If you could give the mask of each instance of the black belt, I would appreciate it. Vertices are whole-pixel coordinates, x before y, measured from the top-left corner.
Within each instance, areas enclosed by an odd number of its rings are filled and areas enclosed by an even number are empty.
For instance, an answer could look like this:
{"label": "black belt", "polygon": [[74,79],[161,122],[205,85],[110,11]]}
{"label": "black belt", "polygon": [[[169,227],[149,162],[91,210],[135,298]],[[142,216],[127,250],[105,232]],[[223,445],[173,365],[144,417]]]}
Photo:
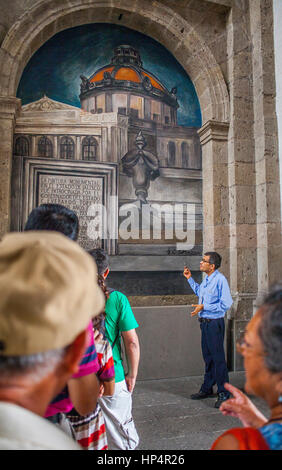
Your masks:
{"label": "black belt", "polygon": [[217,319],[212,319],[199,317],[199,319],[198,319],[200,323],[208,323],[214,320],[215,320]]}

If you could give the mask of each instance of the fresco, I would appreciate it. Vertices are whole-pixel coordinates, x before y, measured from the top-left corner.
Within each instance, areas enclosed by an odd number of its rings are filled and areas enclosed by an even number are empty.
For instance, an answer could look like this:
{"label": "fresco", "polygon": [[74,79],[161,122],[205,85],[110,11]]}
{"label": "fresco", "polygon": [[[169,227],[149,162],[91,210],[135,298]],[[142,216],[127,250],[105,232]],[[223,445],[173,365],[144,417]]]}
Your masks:
{"label": "fresco", "polygon": [[[198,257],[202,250],[202,173],[201,148],[197,131],[201,126],[201,110],[193,84],[183,68],[166,48],[151,38],[130,29],[111,24],[91,24],[65,30],[55,35],[34,54],[25,68],[18,87],[17,95],[22,101],[22,112],[15,129],[15,168],[21,169],[20,159],[35,158],[40,168],[40,159],[64,160],[67,178],[67,160],[73,166],[89,165],[89,174],[103,164],[115,166],[118,180],[115,205],[118,209],[117,220],[117,238],[111,262],[114,270],[123,274],[115,278],[117,289],[127,273],[128,294],[150,293],[154,283],[153,279],[158,279],[158,291],[172,293],[179,288],[188,291],[177,275],[172,283],[173,273],[182,270],[182,256]],[[138,271],[139,283],[129,274]],[[87,217],[82,221],[87,234]],[[56,189],[56,203],[62,188]],[[87,207],[78,211],[87,215]],[[24,188],[24,180],[17,185]],[[130,278],[134,286],[130,292]],[[83,185],[75,191],[83,191]],[[40,189],[34,188],[34,195]],[[19,200],[15,206],[21,207]],[[70,202],[75,198],[70,195]]]}

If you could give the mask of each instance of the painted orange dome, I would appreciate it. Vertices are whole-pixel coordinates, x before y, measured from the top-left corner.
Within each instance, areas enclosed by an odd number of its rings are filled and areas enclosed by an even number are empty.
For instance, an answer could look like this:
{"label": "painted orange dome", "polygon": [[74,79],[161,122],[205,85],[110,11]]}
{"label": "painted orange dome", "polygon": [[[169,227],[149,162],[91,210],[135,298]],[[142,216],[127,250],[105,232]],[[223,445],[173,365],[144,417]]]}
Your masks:
{"label": "painted orange dome", "polygon": [[142,82],[141,81],[140,77],[137,72],[133,69],[129,67],[122,67],[118,69],[114,76],[115,79],[118,80],[125,80],[132,81],[138,83]]}
{"label": "painted orange dome", "polygon": [[90,80],[90,82],[97,82],[103,80],[104,76],[104,73],[107,72],[111,73],[113,71],[114,67],[115,66],[108,66],[110,67],[105,67],[97,71],[94,75]]}
{"label": "painted orange dome", "polygon": [[163,86],[153,76],[143,69],[141,69],[139,74],[133,67],[127,66],[114,66],[110,65],[112,66],[107,66],[100,69],[96,72],[90,80],[90,82],[98,82],[103,80],[105,72],[110,73],[115,80],[128,81],[137,83],[141,83],[143,78],[147,77],[149,79],[152,86],[153,87],[160,90],[164,92],[165,90]]}
{"label": "painted orange dome", "polygon": [[143,71],[142,70],[142,75],[148,77],[150,80],[153,87],[162,90],[160,91],[165,91],[163,86],[154,78],[148,73]]}
{"label": "painted orange dome", "polygon": [[114,55],[111,59],[111,62],[95,71],[89,79],[81,74],[81,99],[88,98],[94,94],[95,95],[105,89],[111,90],[111,94],[124,89],[126,93],[131,90],[138,94],[150,96],[158,100],[162,100],[170,106],[178,109],[178,105],[174,88],[170,92],[153,73],[143,68],[141,57],[138,50],[130,45],[123,44],[118,46],[114,50]]}

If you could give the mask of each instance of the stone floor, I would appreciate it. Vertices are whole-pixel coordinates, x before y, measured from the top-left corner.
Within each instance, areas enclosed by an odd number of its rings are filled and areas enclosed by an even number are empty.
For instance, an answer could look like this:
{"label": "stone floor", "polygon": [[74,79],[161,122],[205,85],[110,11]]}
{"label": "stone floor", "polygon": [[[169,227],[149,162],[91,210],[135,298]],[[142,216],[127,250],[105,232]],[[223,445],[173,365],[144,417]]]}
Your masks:
{"label": "stone floor", "polygon": [[[214,407],[216,397],[198,401],[190,400],[190,394],[198,391],[202,382],[202,377],[184,377],[184,378],[141,381],[137,382],[133,397],[133,415],[140,438],[139,450],[208,450],[216,438],[223,432],[231,427],[241,426],[240,422],[236,418],[223,416],[219,410]],[[244,388],[244,372],[231,372],[229,377],[231,383],[239,388]],[[267,406],[259,399],[251,397],[259,409],[267,416]]]}

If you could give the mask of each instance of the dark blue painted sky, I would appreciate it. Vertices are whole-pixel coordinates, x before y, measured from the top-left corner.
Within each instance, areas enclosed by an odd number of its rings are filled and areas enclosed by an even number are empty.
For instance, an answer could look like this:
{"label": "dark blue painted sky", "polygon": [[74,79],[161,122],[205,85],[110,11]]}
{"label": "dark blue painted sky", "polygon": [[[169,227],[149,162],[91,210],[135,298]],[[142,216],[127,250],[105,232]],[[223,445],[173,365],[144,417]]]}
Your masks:
{"label": "dark blue painted sky", "polygon": [[45,94],[51,98],[72,105],[80,107],[79,95],[80,91],[80,75],[90,76],[99,68],[110,63],[114,48],[121,44],[130,44],[139,50],[144,68],[156,75],[159,79],[170,91],[172,87],[177,87],[177,97],[180,106],[178,110],[178,125],[201,127],[201,113],[198,99],[192,82],[182,67],[168,50],[156,41],[149,37],[130,29],[112,24],[89,24],[65,30],[55,35],[48,41],[34,54],[25,68],[18,87],[17,96],[22,99],[22,105],[39,99]]}

